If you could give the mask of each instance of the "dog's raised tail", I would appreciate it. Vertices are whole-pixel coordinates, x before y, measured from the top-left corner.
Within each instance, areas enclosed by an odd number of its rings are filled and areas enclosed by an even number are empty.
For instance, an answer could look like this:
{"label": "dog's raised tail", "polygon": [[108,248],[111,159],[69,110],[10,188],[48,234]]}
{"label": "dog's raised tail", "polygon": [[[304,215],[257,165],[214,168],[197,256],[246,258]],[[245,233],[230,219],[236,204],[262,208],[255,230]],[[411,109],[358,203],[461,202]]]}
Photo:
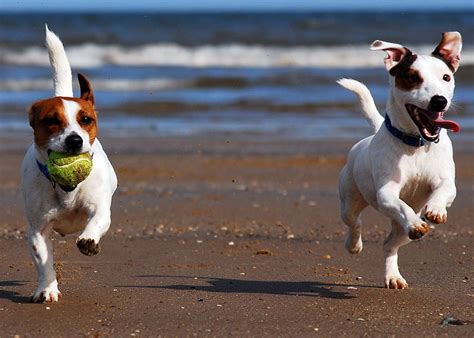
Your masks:
{"label": "dog's raised tail", "polygon": [[344,78],[337,81],[341,86],[355,93],[359,98],[363,113],[366,118],[373,129],[375,134],[385,120],[380,114],[376,106],[373,98],[368,88],[362,83],[358,81],[351,79],[346,79]]}
{"label": "dog's raised tail", "polygon": [[46,34],[46,45],[49,55],[49,59],[53,73],[53,80],[55,96],[73,97],[72,80],[72,74],[70,65],[63,45],[59,37],[49,30],[48,26],[45,24]]}

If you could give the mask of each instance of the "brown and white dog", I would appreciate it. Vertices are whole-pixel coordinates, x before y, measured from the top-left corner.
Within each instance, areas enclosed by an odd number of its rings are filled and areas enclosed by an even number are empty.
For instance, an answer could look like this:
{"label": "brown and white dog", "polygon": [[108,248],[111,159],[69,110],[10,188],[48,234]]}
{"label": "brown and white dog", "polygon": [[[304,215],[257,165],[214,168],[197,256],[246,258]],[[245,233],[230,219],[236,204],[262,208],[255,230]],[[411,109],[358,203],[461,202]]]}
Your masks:
{"label": "brown and white dog", "polygon": [[[94,96],[90,83],[85,76],[78,74],[81,94],[79,98],[73,98],[71,69],[63,45],[59,38],[46,27],[46,43],[53,72],[55,96],[35,103],[31,106],[29,113],[29,121],[34,133],[34,142],[27,151],[22,166],[22,191],[28,226],[28,241],[31,254],[39,275],[39,284],[32,297],[32,302],[57,302],[61,297],[53,264],[53,249],[50,237],[52,230],[64,235],[82,231],[76,242],[79,249],[84,255],[95,255],[100,251],[99,240],[109,228],[111,221],[111,213],[110,209],[112,196],[117,186],[116,175],[97,137],[98,129],[97,125],[98,119],[94,106]],[[73,154],[88,153],[92,154],[93,166],[90,175],[75,188],[57,185],[47,172],[46,162],[50,151]]]}
{"label": "brown and white dog", "polygon": [[380,115],[366,86],[354,80],[342,79],[339,83],[359,96],[363,111],[375,134],[358,142],[349,152],[347,163],[341,172],[339,186],[341,205],[341,215],[349,230],[345,245],[349,253],[360,253],[363,247],[361,235],[361,212],[369,205],[392,220],[392,231],[384,243],[385,263],[385,284],[387,288],[404,289],[409,285],[399,272],[398,263],[398,249],[412,240],[420,239],[429,229],[428,222],[438,224],[447,222],[447,211],[456,196],[455,171],[452,146],[447,130],[458,131],[459,125],[443,118],[451,105],[454,89],[454,72],[458,69],[462,46],[461,35],[457,32],[445,32],[440,42],[431,55],[417,55],[402,45],[377,40],[372,45],[372,49],[386,52],[385,65],[389,74],[390,88],[386,109],[385,119]]}

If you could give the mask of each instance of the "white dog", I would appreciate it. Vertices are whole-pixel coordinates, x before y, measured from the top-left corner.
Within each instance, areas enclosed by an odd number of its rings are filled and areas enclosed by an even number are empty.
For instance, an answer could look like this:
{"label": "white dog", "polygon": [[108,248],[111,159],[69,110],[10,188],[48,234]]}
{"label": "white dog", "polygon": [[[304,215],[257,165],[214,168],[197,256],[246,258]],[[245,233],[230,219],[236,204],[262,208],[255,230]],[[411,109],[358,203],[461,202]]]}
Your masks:
{"label": "white dog", "polygon": [[384,243],[385,265],[385,284],[387,288],[403,289],[409,286],[398,270],[398,249],[412,240],[421,238],[429,229],[427,222],[439,224],[447,221],[447,211],[456,196],[455,175],[452,146],[446,130],[459,131],[459,124],[442,118],[451,104],[454,88],[453,73],[458,69],[462,44],[461,35],[457,32],[447,32],[431,55],[417,55],[401,45],[377,40],[372,45],[371,50],[382,50],[386,52],[385,65],[390,75],[390,91],[384,119],[378,112],[367,86],[354,80],[344,79],[337,82],[358,95],[365,115],[373,129],[375,134],[360,141],[349,151],[347,163],[340,174],[339,190],[341,202],[341,215],[349,230],[345,245],[349,253],[360,253],[363,247],[361,237],[361,213],[369,204],[392,220],[392,231]]}
{"label": "white dog", "polygon": [[[27,151],[22,166],[22,191],[28,224],[28,241],[31,254],[39,275],[39,284],[32,298],[32,302],[57,302],[61,297],[53,264],[53,249],[50,237],[52,229],[63,235],[83,231],[76,241],[79,249],[84,255],[95,255],[100,251],[99,240],[109,228],[111,221],[111,213],[110,209],[112,196],[117,186],[117,177],[97,137],[97,114],[94,108],[94,96],[89,82],[83,75],[78,74],[81,93],[80,98],[73,98],[71,69],[63,45],[59,38],[46,27],[46,43],[53,72],[55,97],[39,101],[33,104],[29,112],[29,120],[34,132],[34,142]],[[50,151],[74,154],[89,152],[93,157],[93,167],[89,176],[75,188],[58,185],[48,174],[46,163]]]}

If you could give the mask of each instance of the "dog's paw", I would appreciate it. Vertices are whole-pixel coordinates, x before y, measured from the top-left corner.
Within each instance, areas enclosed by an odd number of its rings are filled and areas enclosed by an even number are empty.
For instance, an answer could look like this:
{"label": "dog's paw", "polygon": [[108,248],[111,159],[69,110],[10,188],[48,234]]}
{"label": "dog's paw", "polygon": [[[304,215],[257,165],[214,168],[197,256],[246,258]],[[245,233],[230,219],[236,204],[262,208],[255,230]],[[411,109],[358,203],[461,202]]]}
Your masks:
{"label": "dog's paw", "polygon": [[422,238],[429,230],[429,228],[428,224],[420,220],[419,221],[419,222],[411,227],[411,228],[408,233],[409,238],[412,240],[416,240]]}
{"label": "dog's paw", "polygon": [[408,288],[408,284],[404,278],[400,275],[397,275],[393,276],[386,276],[385,279],[385,287],[391,289],[404,289]]}
{"label": "dog's paw", "polygon": [[47,303],[58,302],[62,297],[62,295],[58,288],[53,286],[49,286],[51,287],[42,288],[38,288],[35,292],[33,296],[31,297],[30,302],[35,303]]}
{"label": "dog's paw", "polygon": [[430,222],[436,224],[441,224],[446,222],[447,220],[447,212],[446,208],[433,207],[428,205],[424,214],[424,217]]}
{"label": "dog's paw", "polygon": [[345,247],[347,251],[351,254],[358,254],[362,251],[363,247],[363,244],[362,239],[360,235],[358,237],[354,238],[351,233],[349,233],[345,241]]}
{"label": "dog's paw", "polygon": [[98,254],[100,251],[100,245],[97,243],[92,239],[91,239],[82,238],[78,239],[76,244],[80,251],[82,253],[85,255],[90,256]]}

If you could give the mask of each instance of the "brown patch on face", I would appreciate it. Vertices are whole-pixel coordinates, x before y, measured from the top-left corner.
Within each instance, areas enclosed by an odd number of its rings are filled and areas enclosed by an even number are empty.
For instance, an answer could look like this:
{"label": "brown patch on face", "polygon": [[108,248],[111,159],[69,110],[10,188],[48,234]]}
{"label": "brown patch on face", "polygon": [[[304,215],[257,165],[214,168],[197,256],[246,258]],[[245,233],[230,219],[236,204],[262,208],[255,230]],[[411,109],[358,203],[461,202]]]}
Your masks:
{"label": "brown patch on face", "polygon": [[423,82],[423,79],[417,70],[410,69],[406,72],[396,76],[395,79],[395,85],[400,89],[406,91],[410,91],[419,88]]}
{"label": "brown patch on face", "polygon": [[397,65],[390,69],[389,73],[393,76],[395,76],[395,83],[396,87],[402,90],[406,91],[410,91],[419,88],[423,82],[423,79],[420,74],[417,70],[411,68],[412,64],[414,63],[418,56],[409,52]]}
{"label": "brown patch on face", "polygon": [[63,105],[60,97],[55,97],[36,102],[30,107],[29,114],[29,118],[30,124],[34,131],[34,138],[36,145],[42,148],[46,145],[51,138],[61,132],[68,124]]}
{"label": "brown patch on face", "polygon": [[80,104],[81,108],[76,117],[76,119],[81,128],[85,130],[89,135],[89,141],[92,145],[97,135],[98,130],[97,123],[97,114],[93,106],[90,101],[86,101],[82,99],[73,100]]}

